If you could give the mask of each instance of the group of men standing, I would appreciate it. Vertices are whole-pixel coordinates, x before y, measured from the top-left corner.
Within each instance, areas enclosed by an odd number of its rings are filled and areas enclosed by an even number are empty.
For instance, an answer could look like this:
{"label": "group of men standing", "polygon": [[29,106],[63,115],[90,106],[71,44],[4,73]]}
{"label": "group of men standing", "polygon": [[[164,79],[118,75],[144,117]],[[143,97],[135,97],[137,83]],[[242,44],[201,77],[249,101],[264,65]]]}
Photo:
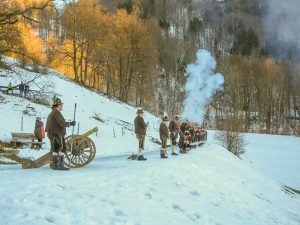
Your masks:
{"label": "group of men standing", "polygon": [[[24,94],[25,99],[27,94],[28,94],[29,90],[29,84],[25,84],[22,82],[20,82],[22,83],[17,86],[15,86],[19,88],[19,96],[22,97],[23,97]],[[7,87],[7,94],[11,93],[12,95],[13,93],[14,87],[10,81]]]}
{"label": "group of men standing", "polygon": [[[177,140],[179,135],[179,141],[178,145],[180,149],[180,153],[187,153],[189,148],[192,141],[196,142],[200,141],[204,141],[206,135],[206,131],[202,128],[189,126],[187,122],[180,123],[179,117],[177,114],[171,121],[168,126],[169,119],[166,115],[162,119],[159,130],[159,134],[161,142],[160,157],[164,159],[168,158],[166,149],[167,145],[167,140],[170,139],[171,141],[171,155],[177,156],[179,154],[175,152],[175,148],[177,144]],[[143,155],[144,145],[146,132],[148,124],[149,123],[145,123],[143,116],[144,116],[144,111],[140,107],[137,111],[137,115],[134,121],[135,129],[135,133],[137,138],[139,142],[138,155],[138,160],[147,160]]]}
{"label": "group of men standing", "polygon": [[[57,170],[68,170],[69,168],[65,167],[63,157],[66,152],[65,139],[66,131],[66,127],[75,126],[76,121],[66,122],[61,112],[63,108],[63,103],[59,98],[55,97],[52,101],[52,109],[47,119],[46,129],[47,135],[50,141],[51,147],[51,153],[53,162],[50,168]],[[170,137],[171,143],[171,155],[178,155],[175,151],[175,146],[177,145],[177,141],[178,135],[180,136],[179,143],[180,153],[184,153],[182,147],[184,143],[184,139],[186,132],[188,128],[186,126],[182,127],[179,121],[179,116],[175,116],[168,126],[168,122],[169,120],[167,116],[164,116],[160,125],[159,131],[161,142],[161,149],[160,154],[161,158],[168,158],[166,150],[167,141]],[[139,143],[138,149],[137,160],[147,160],[143,155],[144,146],[145,142],[146,131],[149,123],[145,123],[144,116],[144,111],[140,107],[137,111],[137,115],[134,121],[135,129],[135,133]]]}
{"label": "group of men standing", "polygon": [[22,81],[21,84],[19,86],[19,96],[22,97],[23,97],[23,93],[24,95],[25,99],[26,97],[26,96],[29,91],[29,85],[28,84],[24,84]]}

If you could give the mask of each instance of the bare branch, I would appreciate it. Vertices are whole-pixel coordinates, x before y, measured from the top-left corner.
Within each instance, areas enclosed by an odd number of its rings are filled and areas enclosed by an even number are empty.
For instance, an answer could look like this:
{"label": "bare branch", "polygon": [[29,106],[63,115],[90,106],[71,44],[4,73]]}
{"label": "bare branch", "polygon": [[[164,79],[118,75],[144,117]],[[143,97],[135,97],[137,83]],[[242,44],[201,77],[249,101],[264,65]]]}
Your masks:
{"label": "bare branch", "polygon": [[0,25],[11,24],[18,22],[17,16],[21,16],[32,21],[37,22],[36,20],[26,15],[26,13],[30,12],[32,10],[42,10],[51,5],[50,3],[54,1],[55,0],[47,0],[43,5],[39,6],[31,6],[23,10],[20,10],[18,9],[11,12],[0,12]]}

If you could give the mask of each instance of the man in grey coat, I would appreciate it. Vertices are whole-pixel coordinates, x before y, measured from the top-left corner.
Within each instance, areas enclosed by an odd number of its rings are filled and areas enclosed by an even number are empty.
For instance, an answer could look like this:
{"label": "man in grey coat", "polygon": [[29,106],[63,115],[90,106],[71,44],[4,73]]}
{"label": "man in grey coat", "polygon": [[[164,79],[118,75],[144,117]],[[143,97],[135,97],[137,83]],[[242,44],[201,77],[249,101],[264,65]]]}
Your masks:
{"label": "man in grey coat", "polygon": [[66,127],[73,126],[75,126],[76,122],[77,121],[67,122],[66,122],[61,112],[63,108],[63,104],[59,98],[56,98],[54,102],[53,100],[52,106],[52,110],[47,119],[46,129],[47,135],[50,141],[51,145],[51,149],[50,151],[53,157],[53,161],[54,167],[53,169],[63,170],[67,170],[69,168],[64,167],[63,160],[63,156],[58,158],[53,155],[54,152],[58,154],[58,156],[60,152],[64,153],[66,152],[65,139],[66,131]]}
{"label": "man in grey coat", "polygon": [[134,121],[135,129],[135,133],[137,138],[139,142],[138,159],[139,160],[147,160],[143,155],[144,146],[146,131],[148,124],[148,123],[146,124],[143,117],[144,113],[143,109],[142,108],[138,108],[137,113],[137,115]]}

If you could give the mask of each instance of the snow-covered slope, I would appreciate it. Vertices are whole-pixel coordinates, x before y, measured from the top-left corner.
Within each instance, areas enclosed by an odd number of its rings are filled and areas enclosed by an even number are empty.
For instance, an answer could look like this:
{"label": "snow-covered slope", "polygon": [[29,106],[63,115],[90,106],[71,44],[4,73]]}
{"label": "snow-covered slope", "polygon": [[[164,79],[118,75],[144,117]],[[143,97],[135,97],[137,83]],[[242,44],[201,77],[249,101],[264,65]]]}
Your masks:
{"label": "snow-covered slope", "polygon": [[243,159],[247,160],[253,164],[259,169],[269,176],[275,179],[282,184],[298,190],[300,190],[300,178],[299,174],[300,168],[300,138],[292,136],[269,135],[255,134],[246,134],[247,149],[245,155],[242,155]]}
{"label": "snow-covered slope", "polygon": [[20,166],[6,166],[1,168],[0,178],[1,182],[0,191],[0,218],[1,224],[30,224],[34,225],[49,224],[149,224],[198,224],[209,225],[213,224],[234,225],[271,225],[275,224],[286,225],[300,224],[299,214],[300,204],[299,198],[285,193],[278,183],[263,175],[249,164],[232,155],[222,148],[216,145],[207,144],[185,155],[175,156],[166,160],[161,160],[156,152],[146,154],[147,162],[127,161],[123,156],[105,157],[98,157],[86,168],[72,170],[67,172],[53,171],[46,167],[33,170],[21,170]]}
{"label": "snow-covered slope", "polygon": [[[79,124],[79,133],[83,133],[91,129],[97,125],[99,129],[97,137],[95,134],[91,136],[97,147],[97,155],[110,155],[122,153],[131,153],[137,151],[137,141],[132,130],[133,122],[136,115],[136,108],[130,106],[115,100],[111,100],[95,92],[75,84],[75,83],[61,74],[54,71],[50,70],[50,75],[40,77],[34,82],[38,84],[47,82],[47,88],[50,98],[55,94],[60,97],[64,104],[62,113],[67,120],[73,120],[75,102],[77,105],[76,120]],[[6,104],[0,104],[0,114],[2,119],[0,133],[0,139],[8,141],[11,139],[11,132],[21,132],[21,123],[23,115],[23,132],[34,132],[35,116],[40,116],[45,123],[51,107],[35,104],[23,98],[15,96],[10,96],[0,93],[0,98]],[[14,66],[13,68],[16,73],[8,73],[0,69],[0,84],[7,84],[11,81],[15,85],[20,84],[21,79],[27,81],[31,79],[37,75]],[[149,137],[158,137],[157,132],[157,128],[161,120],[146,112],[144,117],[150,124],[148,132]],[[45,149],[49,149],[50,143],[46,138],[46,144]],[[67,136],[73,132],[71,128],[67,130]],[[146,151],[154,149],[146,144]],[[36,84],[31,84],[31,89],[37,89]],[[7,59],[11,63],[11,59]],[[77,125],[75,130],[77,133]]]}
{"label": "snow-covered slope", "polygon": [[[0,166],[0,224],[30,224],[34,225],[53,224],[61,225],[68,224],[163,224],[244,225],[268,225],[272,224],[289,225],[300,224],[300,200],[298,196],[286,193],[279,182],[262,173],[260,169],[247,161],[239,159],[217,144],[210,132],[208,142],[203,146],[193,150],[186,155],[172,156],[165,160],[159,159],[159,146],[150,141],[151,137],[158,138],[157,128],[161,120],[146,112],[145,120],[150,122],[149,136],[146,141],[146,156],[148,160],[144,162],[126,160],[127,155],[137,150],[137,141],[131,130],[136,109],[125,104],[110,99],[77,85],[55,71],[51,71],[50,75],[38,78],[46,79],[49,84],[49,91],[58,94],[64,102],[63,116],[72,120],[75,101],[78,105],[76,119],[80,124],[80,134],[96,126],[100,129],[98,136],[94,134],[90,137],[96,143],[97,154],[94,160],[87,167],[65,171],[54,171],[45,166],[38,169],[22,170],[20,165]],[[9,141],[11,131],[20,131],[21,118],[24,117],[24,132],[32,132],[36,115],[41,116],[44,121],[50,111],[49,107],[35,104],[19,97],[5,95],[0,92],[0,112],[1,118],[0,139]],[[20,78],[15,74],[1,71],[0,83],[4,84]],[[43,151],[21,150],[21,154],[35,156],[46,153],[49,148],[48,139]],[[29,78],[33,74],[19,70]],[[103,122],[93,119],[96,114]],[[25,109],[27,114],[23,115]],[[122,137],[122,126],[124,133]]]}

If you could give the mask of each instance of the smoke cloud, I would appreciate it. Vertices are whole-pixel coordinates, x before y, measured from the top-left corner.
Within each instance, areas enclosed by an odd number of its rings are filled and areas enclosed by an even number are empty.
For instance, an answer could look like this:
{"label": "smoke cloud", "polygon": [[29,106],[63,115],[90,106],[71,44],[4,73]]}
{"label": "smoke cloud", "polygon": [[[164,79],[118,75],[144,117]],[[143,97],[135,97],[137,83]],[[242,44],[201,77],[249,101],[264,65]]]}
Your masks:
{"label": "smoke cloud", "polygon": [[187,80],[185,86],[186,97],[184,101],[184,109],[182,115],[182,119],[187,119],[191,122],[201,124],[203,121],[206,110],[206,106],[209,102],[216,91],[221,87],[224,82],[224,78],[222,74],[213,72],[216,68],[216,61],[210,52],[203,49],[199,49],[196,55],[196,63],[187,65]]}
{"label": "smoke cloud", "polygon": [[267,33],[266,37],[269,44],[276,56],[279,56],[279,58],[287,58],[296,59],[296,60],[300,58],[300,15],[299,11],[300,7],[300,0],[284,0],[286,1],[278,0],[265,0],[266,8],[266,13],[264,16],[264,28],[266,33]]}

